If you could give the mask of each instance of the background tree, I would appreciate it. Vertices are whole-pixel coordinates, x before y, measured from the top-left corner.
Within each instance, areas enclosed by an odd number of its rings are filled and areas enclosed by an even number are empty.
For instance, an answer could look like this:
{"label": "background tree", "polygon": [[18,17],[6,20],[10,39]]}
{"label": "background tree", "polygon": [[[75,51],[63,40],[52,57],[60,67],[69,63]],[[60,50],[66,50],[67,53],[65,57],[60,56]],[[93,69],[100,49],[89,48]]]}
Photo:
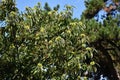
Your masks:
{"label": "background tree", "polygon": [[[94,23],[94,20],[90,20],[92,18],[96,15],[99,10],[103,8],[102,5],[106,4],[104,0],[102,1],[103,0],[96,2],[98,1],[91,0],[87,0],[85,1],[86,9],[83,13],[82,17],[87,19],[83,19],[86,25],[86,22],[88,26],[92,25],[91,26],[88,32],[87,32],[89,36],[90,34],[92,39],[91,41],[91,45],[95,47],[94,48],[98,51],[98,54],[93,57],[96,58],[96,62],[100,65],[98,69],[100,69],[97,71],[101,73],[99,74],[104,74],[105,76],[109,76],[107,77],[111,80],[115,79],[113,80],[119,80],[117,76],[120,75],[119,72],[119,68],[118,66],[120,65],[119,61],[120,61],[119,55],[120,57],[120,51],[119,47],[120,47],[119,41],[120,39],[118,33],[119,35],[119,31],[120,29],[118,27],[117,22],[119,22],[120,17],[118,17],[118,21],[117,19],[113,19],[108,16],[108,18],[103,25],[101,25],[98,23],[100,25],[97,25]],[[114,0],[113,0],[114,2],[116,1]],[[97,28],[96,26],[97,26],[99,27]],[[117,1],[119,0],[115,0]],[[89,20],[87,20],[88,18]],[[96,34],[97,33],[99,34]]]}
{"label": "background tree", "polygon": [[51,8],[49,6],[47,2],[46,1],[44,8],[46,11],[51,11]]}
{"label": "background tree", "polygon": [[85,5],[86,9],[83,13],[82,15],[86,18],[89,19],[93,18],[95,15],[96,14],[97,14],[99,10],[103,8],[104,4],[104,0],[95,0],[97,1],[91,0],[85,0]]}

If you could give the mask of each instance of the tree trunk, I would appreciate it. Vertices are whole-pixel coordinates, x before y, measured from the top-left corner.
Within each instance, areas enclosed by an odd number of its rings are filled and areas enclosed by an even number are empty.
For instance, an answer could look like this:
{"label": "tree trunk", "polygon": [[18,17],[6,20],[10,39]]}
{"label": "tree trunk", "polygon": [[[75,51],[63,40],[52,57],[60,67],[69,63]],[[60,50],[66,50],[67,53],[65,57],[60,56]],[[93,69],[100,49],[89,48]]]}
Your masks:
{"label": "tree trunk", "polygon": [[113,61],[110,55],[107,50],[106,50],[102,44],[103,39],[102,41],[101,39],[100,41],[98,41],[94,43],[94,47],[99,51],[101,52],[99,53],[94,57],[97,57],[98,61],[98,63],[100,66],[98,68],[99,73],[100,72],[98,76],[100,76],[102,74],[105,76],[109,78],[109,80],[119,80],[116,69],[115,68],[113,64]]}

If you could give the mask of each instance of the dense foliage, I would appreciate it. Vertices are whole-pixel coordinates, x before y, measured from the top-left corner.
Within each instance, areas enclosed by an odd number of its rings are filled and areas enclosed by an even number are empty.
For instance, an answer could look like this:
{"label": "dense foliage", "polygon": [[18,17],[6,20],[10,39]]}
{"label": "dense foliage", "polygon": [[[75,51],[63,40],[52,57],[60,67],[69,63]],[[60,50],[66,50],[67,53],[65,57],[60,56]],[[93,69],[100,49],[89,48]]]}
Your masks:
{"label": "dense foliage", "polygon": [[[102,15],[103,14],[99,12],[102,10],[105,10],[105,6],[108,10],[111,5],[112,5],[112,6],[119,2],[119,0],[100,0],[102,1],[96,0],[97,1],[93,0],[85,0],[86,8],[85,12],[84,10],[82,17],[84,21],[84,18],[86,18],[85,23],[85,25],[88,21],[88,26],[91,26],[88,28],[90,28],[88,32],[88,34],[90,34],[93,40],[93,42],[91,43],[98,52],[98,55],[96,56],[97,61],[101,67],[97,68],[98,70],[99,68],[97,75],[100,74],[98,73],[105,75],[103,76],[107,76],[110,80],[118,80],[120,79],[120,78],[119,74],[120,75],[119,71],[120,69],[119,65],[120,67],[120,62],[119,62],[120,60],[119,55],[120,57],[119,51],[120,53],[120,44],[119,40],[120,42],[119,32],[120,28],[119,26],[120,20],[119,22],[120,18],[119,13],[118,13],[113,11],[117,11],[119,12],[119,7],[120,4],[117,4],[118,6],[115,6],[118,8],[111,9],[113,10],[107,12],[107,17],[104,21],[104,24],[100,25],[102,24],[97,25],[93,23],[95,22],[91,20],[96,14],[103,16],[105,16],[104,14]],[[113,17],[113,15],[117,15],[117,17]],[[105,5],[108,5],[109,3],[109,7]],[[114,12],[114,14],[110,14],[113,12]],[[101,21],[103,19],[101,16]],[[96,16],[99,17],[100,17],[100,16]],[[119,76],[119,79],[118,78]]]}
{"label": "dense foliage", "polygon": [[[0,12],[4,10],[1,7],[4,7],[5,12],[4,13],[4,14],[8,14],[3,16],[3,13],[0,13],[0,18],[1,22],[5,22],[5,26],[6,27],[0,28],[0,79],[7,80],[43,80],[47,79],[58,80],[80,80],[82,76],[86,80],[87,80],[87,78],[92,76],[92,73],[99,73],[99,75],[103,73],[109,73],[109,78],[112,74],[112,78],[117,79],[117,73],[114,66],[118,65],[120,58],[119,59],[120,53],[120,30],[114,22],[112,19],[111,24],[107,24],[108,22],[106,21],[106,25],[104,26],[97,23],[93,20],[89,20],[89,21],[85,19],[80,20],[78,19],[72,19],[72,16],[73,10],[71,6],[67,5],[65,10],[60,12],[58,11],[59,7],[60,6],[57,6],[53,9],[51,9],[47,3],[43,10],[40,3],[39,3],[33,8],[27,7],[25,12],[23,13],[18,13],[17,8],[16,9],[14,0],[2,0],[4,1],[0,4]],[[7,8],[7,6],[12,6],[14,7],[9,7],[10,9]],[[100,73],[97,71],[101,71]]]}

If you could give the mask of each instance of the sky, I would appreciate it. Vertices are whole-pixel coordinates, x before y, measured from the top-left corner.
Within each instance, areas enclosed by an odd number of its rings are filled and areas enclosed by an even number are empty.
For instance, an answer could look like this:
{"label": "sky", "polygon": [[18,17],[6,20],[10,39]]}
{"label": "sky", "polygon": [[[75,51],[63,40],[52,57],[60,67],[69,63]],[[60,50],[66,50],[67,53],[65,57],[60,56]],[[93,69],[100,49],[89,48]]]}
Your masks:
{"label": "sky", "polygon": [[80,18],[80,16],[85,9],[84,0],[16,0],[16,2],[17,6],[20,11],[24,11],[25,9],[25,7],[34,7],[34,5],[36,5],[39,1],[42,5],[42,8],[44,6],[45,2],[48,2],[49,6],[52,8],[58,4],[60,5],[60,10],[66,9],[63,7],[66,5],[70,5],[75,7],[73,10],[73,17],[76,18]]}

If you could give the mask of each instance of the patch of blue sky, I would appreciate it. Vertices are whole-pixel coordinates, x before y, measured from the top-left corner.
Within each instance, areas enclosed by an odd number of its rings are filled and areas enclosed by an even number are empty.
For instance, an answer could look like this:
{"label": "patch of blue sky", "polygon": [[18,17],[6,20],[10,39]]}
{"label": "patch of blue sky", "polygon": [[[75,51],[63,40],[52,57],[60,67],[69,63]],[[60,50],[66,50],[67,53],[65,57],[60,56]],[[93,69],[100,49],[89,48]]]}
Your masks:
{"label": "patch of blue sky", "polygon": [[44,6],[45,2],[48,2],[49,6],[52,8],[56,6],[58,3],[60,6],[60,11],[64,10],[65,7],[63,6],[68,5],[74,6],[73,11],[73,18],[80,18],[80,17],[82,13],[85,9],[84,0],[16,0],[16,2],[17,6],[20,11],[24,11],[26,6],[30,7],[34,7],[34,5],[36,5],[39,1],[42,5],[42,8]]}

